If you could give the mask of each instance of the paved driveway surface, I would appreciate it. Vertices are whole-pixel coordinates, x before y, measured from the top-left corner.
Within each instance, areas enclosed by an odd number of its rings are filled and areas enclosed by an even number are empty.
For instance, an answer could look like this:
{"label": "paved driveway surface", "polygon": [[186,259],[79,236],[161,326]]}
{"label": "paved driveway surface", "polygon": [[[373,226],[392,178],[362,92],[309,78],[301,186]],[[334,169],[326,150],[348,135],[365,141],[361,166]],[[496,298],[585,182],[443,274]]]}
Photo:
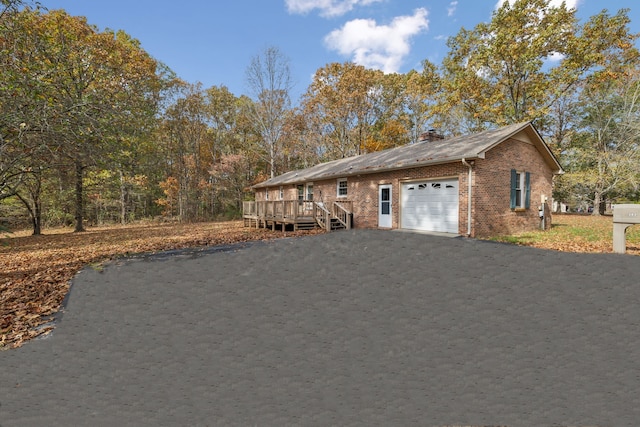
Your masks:
{"label": "paved driveway surface", "polygon": [[358,230],[254,244],[236,250],[131,259],[108,264],[103,271],[86,268],[75,279],[66,309],[52,336],[0,354],[0,426],[113,425],[121,426],[252,425],[381,425],[638,426],[640,418],[640,258],[634,256],[567,254],[465,239],[372,230]]}

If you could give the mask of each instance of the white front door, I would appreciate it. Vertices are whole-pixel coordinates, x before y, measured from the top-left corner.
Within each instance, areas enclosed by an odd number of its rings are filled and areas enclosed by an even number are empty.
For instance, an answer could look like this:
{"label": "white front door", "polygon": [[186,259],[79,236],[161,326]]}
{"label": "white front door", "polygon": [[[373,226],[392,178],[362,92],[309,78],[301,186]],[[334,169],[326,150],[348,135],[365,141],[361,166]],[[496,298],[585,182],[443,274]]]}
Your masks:
{"label": "white front door", "polygon": [[386,185],[379,185],[379,201],[378,226],[381,228],[392,228],[392,186],[388,184]]}

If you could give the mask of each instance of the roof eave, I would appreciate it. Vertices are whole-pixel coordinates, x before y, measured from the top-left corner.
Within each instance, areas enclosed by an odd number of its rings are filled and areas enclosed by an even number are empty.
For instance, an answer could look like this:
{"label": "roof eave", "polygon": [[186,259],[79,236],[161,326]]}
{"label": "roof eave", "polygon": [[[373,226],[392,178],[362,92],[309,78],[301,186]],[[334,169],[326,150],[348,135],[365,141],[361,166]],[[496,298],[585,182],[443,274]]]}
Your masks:
{"label": "roof eave", "polygon": [[551,151],[549,147],[533,124],[532,122],[526,122],[507,136],[488,147],[483,150],[482,155],[493,148],[523,131],[527,132],[534,142],[536,141],[535,146],[539,148],[540,152],[547,163],[550,167],[554,175],[559,175],[564,173],[564,172],[559,162],[555,156]]}
{"label": "roof eave", "polygon": [[376,168],[360,169],[338,173],[334,173],[320,176],[313,176],[295,180],[290,180],[283,182],[278,182],[271,184],[267,184],[268,181],[254,185],[250,188],[255,189],[284,185],[292,185],[315,181],[319,181],[342,178],[347,178],[351,176],[358,176],[407,169],[411,169],[420,167],[461,162],[463,158],[466,160],[485,159],[485,152],[480,153],[475,153],[462,156],[424,161],[417,162],[413,164],[407,163],[395,166],[384,167]]}

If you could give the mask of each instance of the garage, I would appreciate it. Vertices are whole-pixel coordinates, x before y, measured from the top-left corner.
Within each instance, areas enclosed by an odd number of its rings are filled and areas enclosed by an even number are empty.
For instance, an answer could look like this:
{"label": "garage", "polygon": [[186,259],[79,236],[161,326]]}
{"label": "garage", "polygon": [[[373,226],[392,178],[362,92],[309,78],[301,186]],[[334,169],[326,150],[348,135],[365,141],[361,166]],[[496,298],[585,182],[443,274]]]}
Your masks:
{"label": "garage", "polygon": [[459,192],[458,179],[444,179],[419,182],[402,183],[401,190],[401,227],[407,229],[453,233],[458,234]]}

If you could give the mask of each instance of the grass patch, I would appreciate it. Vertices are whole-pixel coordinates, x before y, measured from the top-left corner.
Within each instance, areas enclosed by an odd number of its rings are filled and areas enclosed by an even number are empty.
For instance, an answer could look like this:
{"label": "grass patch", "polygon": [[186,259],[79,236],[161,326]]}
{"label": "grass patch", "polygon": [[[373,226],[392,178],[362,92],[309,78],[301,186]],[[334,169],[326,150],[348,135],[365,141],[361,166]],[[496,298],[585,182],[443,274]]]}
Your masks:
{"label": "grass patch", "polygon": [[[527,246],[571,252],[608,253],[612,252],[613,242],[613,221],[611,216],[574,215],[570,214],[555,214],[553,218],[553,224],[551,229],[546,231],[541,230],[510,235],[492,237],[488,240]],[[636,255],[640,255],[640,224],[629,228],[626,235],[627,253]]]}

